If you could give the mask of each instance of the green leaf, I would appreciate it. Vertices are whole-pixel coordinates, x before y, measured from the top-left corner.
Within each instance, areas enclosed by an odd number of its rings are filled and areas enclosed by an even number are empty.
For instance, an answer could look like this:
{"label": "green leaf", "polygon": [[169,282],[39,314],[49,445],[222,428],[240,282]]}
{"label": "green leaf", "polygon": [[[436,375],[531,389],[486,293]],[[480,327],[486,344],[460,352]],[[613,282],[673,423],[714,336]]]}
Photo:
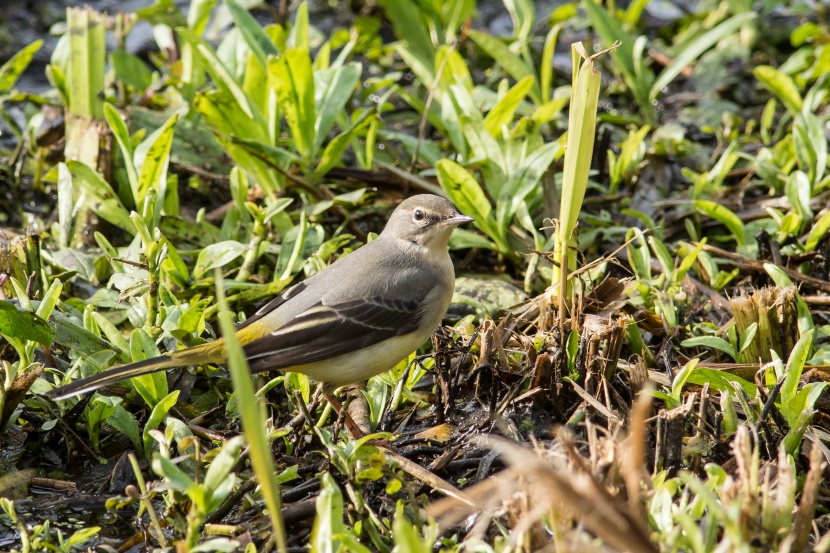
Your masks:
{"label": "green leaf", "polygon": [[779,99],[793,116],[801,112],[803,101],[801,95],[795,82],[790,76],[774,67],[765,65],[757,66],[753,71],[754,75],[764,87]]}
{"label": "green leaf", "polygon": [[317,115],[314,131],[314,152],[318,150],[327,136],[338,116],[342,114],[346,105],[350,99],[359,81],[362,70],[362,65],[353,63],[337,68],[314,72],[315,87],[314,86]]}
{"label": "green leaf", "polygon": [[158,224],[164,197],[166,193],[167,177],[167,172],[175,127],[179,114],[173,114],[163,125],[149,136],[134,151],[134,163],[138,169],[138,195],[135,199],[138,211],[142,209],[144,200],[149,190],[153,188],[157,191],[156,214],[154,220],[154,226]]}
{"label": "green leaf", "polygon": [[682,393],[682,390],[686,382],[700,360],[695,358],[689,361],[677,374],[672,382],[671,391],[671,395],[675,400],[679,401]]}
{"label": "green leaf", "polygon": [[132,142],[127,126],[117,109],[111,103],[105,103],[104,108],[105,117],[120,149],[132,192],[134,203],[139,195],[138,175],[134,164],[133,157],[134,154]]}
{"label": "green leaf", "polygon": [[[150,407],[154,407],[168,395],[167,372],[160,371],[137,376],[129,380],[132,385]],[[130,341],[130,350],[133,361],[138,361],[158,357],[160,352],[153,338],[141,327],[133,331]]]}
{"label": "green leaf", "polygon": [[38,39],[20,50],[0,67],[0,93],[5,92],[13,87],[22,73],[23,73],[30,63],[34,56],[39,51],[44,40]]}
{"label": "green leaf", "polygon": [[[567,245],[573,235],[586,191],[592,156],[595,136],[597,108],[601,76],[592,59],[585,59],[580,66],[574,65],[574,85],[572,90],[566,151],[564,160],[562,193],[560,211],[559,246],[557,251],[566,251]],[[577,49],[572,47],[572,58],[577,65]]]}
{"label": "green leaf", "polygon": [[695,200],[693,203],[695,208],[701,213],[721,222],[730,230],[738,245],[742,247],[745,243],[745,228],[743,222],[733,212],[723,205],[713,201],[705,200]]}
{"label": "green leaf", "polygon": [[150,433],[151,430],[156,430],[172,407],[176,404],[180,391],[175,390],[155,404],[145,425],[143,433],[143,441],[145,454],[149,454],[152,450],[153,439]]}
{"label": "green leaf", "polygon": [[135,227],[129,216],[129,214],[111,187],[100,175],[87,165],[79,161],[71,160],[67,162],[67,166],[72,176],[73,184],[86,195],[86,205],[102,218],[131,234],[136,234]]}
{"label": "green leaf", "polygon": [[278,50],[267,34],[246,9],[241,6],[234,0],[224,0],[224,2],[234,20],[236,27],[241,33],[245,42],[250,48],[263,70],[266,68],[268,56],[275,56],[279,54]]}
{"label": "green leaf", "polygon": [[537,104],[541,103],[541,92],[538,81],[536,83],[534,70],[530,67],[517,55],[512,52],[504,42],[486,33],[475,30],[469,30],[469,35],[475,43],[500,65],[507,73],[517,81],[521,81],[527,77],[533,78],[533,85],[530,92],[532,98]]}
{"label": "green leaf", "polygon": [[758,322],[753,322],[745,329],[740,338],[739,348],[739,353],[744,352],[751,344],[757,332],[758,326]]}
{"label": "green leaf", "polygon": [[127,52],[118,50],[112,53],[111,58],[116,77],[128,85],[140,91],[146,90],[152,83],[152,74],[144,62],[136,56]]}
{"label": "green leaf", "polygon": [[77,546],[81,545],[95,536],[101,529],[99,526],[92,526],[75,531],[64,544],[65,550],[68,551]]}
{"label": "green leaf", "polygon": [[804,366],[811,350],[815,331],[811,330],[803,335],[794,346],[786,365],[785,379],[780,392],[781,401],[785,406],[795,396]]}
{"label": "green leaf", "polygon": [[[417,2],[408,0],[379,0],[379,4],[384,8],[397,36],[407,43],[402,46],[411,52],[412,56],[425,61],[426,66],[435,58],[435,47],[430,37],[430,30],[420,8],[421,4]],[[416,73],[425,86],[432,86],[432,78],[424,80],[420,74]],[[405,59],[408,65],[413,68],[409,61]]]}
{"label": "green leaf", "polygon": [[[281,513],[281,497],[272,455],[266,430],[266,419],[264,405],[255,395],[248,364],[240,342],[225,298],[221,273],[217,270],[215,274],[217,303],[219,310],[219,320],[221,332],[226,346],[229,365],[235,393],[239,402],[239,412],[246,441],[249,445],[249,457],[260,486],[261,492],[267,506],[276,538],[277,549],[286,551],[285,540],[285,531]],[[318,501],[324,497],[322,493]]]}
{"label": "green leaf", "polygon": [[395,517],[392,524],[392,530],[395,546],[396,553],[430,553],[433,551],[434,539],[426,539],[422,537],[418,527],[407,520],[404,514],[404,508],[406,504],[403,500],[397,502]]}
{"label": "green leaf", "polygon": [[215,268],[223,267],[232,261],[241,256],[247,251],[248,246],[239,242],[232,240],[227,240],[205,247],[199,254],[193,270],[193,275],[196,279],[200,278],[208,271]]}
{"label": "green leaf", "polygon": [[503,128],[509,126],[512,122],[516,110],[532,88],[534,81],[534,77],[528,76],[522,79],[505,94],[499,101],[489,112],[484,120],[484,125],[487,131],[495,138],[500,138],[503,134]]}
{"label": "green leaf", "polygon": [[316,513],[311,538],[312,551],[316,553],[336,553],[340,548],[335,536],[344,532],[343,514],[344,515],[342,494],[337,484],[328,472],[324,472],[320,477],[321,481],[321,490],[316,503]]}
{"label": "green leaf", "polygon": [[726,394],[733,393],[735,390],[733,383],[739,385],[750,399],[756,397],[757,387],[744,379],[726,372],[704,367],[696,367],[689,375],[686,381],[687,383],[699,385],[701,386],[708,383],[712,388]]}
{"label": "green leaf", "polygon": [[807,237],[805,245],[805,250],[809,252],[815,250],[819,243],[827,233],[830,228],[830,211],[827,211],[815,222]]}
{"label": "green leaf", "polygon": [[311,58],[307,51],[295,48],[287,51],[280,58],[269,60],[268,67],[269,84],[276,92],[279,104],[287,122],[297,151],[306,161],[310,161],[314,154],[314,147],[315,127],[317,119],[314,99],[315,89]]}
{"label": "green leaf", "polygon": [[700,336],[698,337],[690,338],[681,342],[681,346],[689,348],[698,347],[713,348],[728,354],[734,361],[737,357],[737,353],[732,345],[722,338],[714,336]]}
{"label": "green leaf", "polygon": [[468,171],[455,162],[448,159],[442,159],[436,164],[435,168],[439,183],[450,199],[462,213],[468,214],[475,218],[475,225],[496,242],[501,251],[506,251],[510,249],[505,237],[496,227],[495,222],[492,217],[492,208],[489,201],[481,187]]}
{"label": "green leaf", "polygon": [[686,44],[670,65],[665,68],[657,77],[651,87],[650,97],[653,101],[661,92],[668,85],[690,64],[711,47],[720,41],[746,25],[756,17],[755,12],[749,11],[733,16],[695,39],[690,43]]}
{"label": "green leaf", "polygon": [[19,338],[32,341],[49,347],[52,342],[52,331],[46,320],[31,312],[19,310],[15,305],[8,301],[4,300],[0,300],[0,334],[9,337]]}
{"label": "green leaf", "polygon": [[238,462],[243,441],[243,436],[236,436],[223,445],[219,452],[213,459],[205,474],[203,485],[206,492],[206,511],[211,512],[219,506],[233,489],[234,479],[230,477],[234,467]]}
{"label": "green leaf", "polygon": [[140,437],[138,424],[134,416],[123,408],[119,403],[110,416],[104,421],[118,431],[126,435],[130,440],[137,451],[143,455],[144,451],[143,447],[143,443]]}
{"label": "green leaf", "polygon": [[177,32],[183,40],[190,43],[201,59],[203,66],[211,76],[217,87],[223,92],[233,96],[239,109],[248,117],[265,125],[266,123],[260,111],[253,106],[249,99],[232,74],[208,44],[198,36],[188,29],[184,28],[177,28]]}

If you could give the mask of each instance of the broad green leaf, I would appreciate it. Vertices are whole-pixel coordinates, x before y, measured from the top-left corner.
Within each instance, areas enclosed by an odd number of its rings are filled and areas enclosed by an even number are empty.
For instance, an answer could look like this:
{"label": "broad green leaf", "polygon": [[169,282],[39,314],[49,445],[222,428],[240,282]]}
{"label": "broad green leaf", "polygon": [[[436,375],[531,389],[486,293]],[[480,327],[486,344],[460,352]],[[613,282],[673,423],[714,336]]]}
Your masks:
{"label": "broad green leaf", "polygon": [[803,102],[801,95],[795,82],[790,76],[774,67],[765,65],[754,68],[753,73],[762,85],[779,99],[786,107],[790,114],[794,116],[800,112],[802,108]]}
{"label": "broad green leaf", "polygon": [[[435,47],[430,37],[430,30],[420,9],[420,3],[408,0],[379,0],[379,4],[384,8],[397,36],[405,42],[405,48],[419,59],[432,61],[435,57]],[[423,81],[424,86],[432,86],[432,78]]]}
{"label": "broad green leaf", "polygon": [[154,225],[158,224],[163,203],[162,199],[166,196],[167,172],[175,127],[179,114],[173,114],[163,125],[149,136],[134,150],[134,163],[138,170],[138,195],[136,199],[136,208],[141,211],[147,192],[152,188],[157,191],[156,213],[154,219]]}
{"label": "broad green leaf", "polygon": [[704,367],[696,367],[689,375],[685,382],[702,386],[707,383],[714,389],[727,394],[735,391],[734,384],[739,385],[750,398],[756,397],[757,387],[744,379],[726,372]]}
{"label": "broad green leaf", "polygon": [[501,251],[508,251],[509,247],[504,236],[496,226],[492,216],[492,208],[489,201],[481,187],[468,171],[455,162],[448,159],[442,159],[435,166],[437,176],[442,189],[446,192],[449,198],[459,209],[463,213],[468,214],[475,218],[475,225],[496,242]]}
{"label": "broad green leaf", "polygon": [[153,439],[150,433],[151,430],[157,429],[172,407],[175,405],[180,392],[179,390],[175,390],[155,404],[144,427],[143,434],[143,440],[145,455],[149,455],[152,450]]}
{"label": "broad green leaf", "polygon": [[233,489],[234,479],[231,475],[233,469],[238,462],[241,448],[244,442],[242,436],[236,436],[223,445],[219,452],[212,460],[205,474],[203,483],[206,493],[206,511],[211,512],[216,509]]}
{"label": "broad green leaf", "polygon": [[211,76],[217,87],[222,91],[230,95],[235,99],[239,109],[248,117],[264,124],[266,124],[259,110],[254,108],[238,82],[214,51],[204,40],[188,29],[179,27],[177,31],[181,38],[192,46],[200,58],[203,66]]}
{"label": "broad green leaf", "polygon": [[116,77],[128,85],[138,90],[143,91],[152,85],[152,74],[145,63],[138,57],[125,51],[112,51],[111,58]]}
{"label": "broad green leaf", "polygon": [[19,338],[33,341],[46,346],[50,346],[52,342],[52,331],[46,321],[34,313],[20,310],[11,302],[4,300],[0,300],[0,334],[9,337]]}
{"label": "broad green leaf", "polygon": [[266,68],[268,56],[274,56],[279,54],[278,50],[267,34],[246,9],[241,6],[234,0],[224,0],[224,2],[234,20],[236,27],[241,33],[246,43],[253,53],[263,70]]}
{"label": "broad green leaf", "polygon": [[140,437],[138,424],[134,416],[123,408],[119,403],[115,408],[111,415],[104,421],[109,425],[127,436],[137,451],[143,455],[143,443]]}
{"label": "broad green leaf", "polygon": [[306,161],[310,161],[314,153],[314,140],[316,120],[316,113],[314,101],[314,80],[311,60],[307,51],[294,48],[289,50],[277,59],[270,59],[268,63],[269,84],[276,91],[279,104],[288,124],[297,151]]}
{"label": "broad green leaf", "polygon": [[684,386],[689,377],[699,362],[699,358],[694,358],[689,361],[675,376],[671,386],[671,395],[674,399],[679,401]]}
{"label": "broad green leaf", "polygon": [[533,86],[534,78],[529,76],[517,82],[491,110],[484,119],[484,128],[496,139],[501,138],[504,134],[502,129],[508,127],[513,121],[513,116],[522,101]]}
{"label": "broad green leaf", "polygon": [[[129,380],[132,385],[150,407],[155,407],[168,393],[167,375],[163,370],[134,377]],[[160,352],[153,338],[142,328],[135,329],[130,338],[130,349],[132,360],[137,361],[158,357]]]}
{"label": "broad green leaf", "polygon": [[807,237],[805,245],[805,250],[809,252],[815,250],[818,245],[827,233],[830,228],[830,210],[822,215],[814,224]]}
{"label": "broad green leaf", "polygon": [[247,250],[248,246],[237,241],[231,240],[227,240],[205,247],[199,254],[193,270],[193,275],[196,279],[200,278],[209,270],[222,267],[244,254]]}
{"label": "broad green leaf", "polygon": [[43,44],[43,40],[38,39],[17,52],[0,67],[0,93],[5,92],[13,87],[22,73],[23,73],[30,63],[34,56],[39,50]]}
{"label": "broad green leaf", "polygon": [[406,517],[404,513],[405,501],[399,500],[397,503],[395,516],[392,525],[392,533],[395,545],[395,551],[398,553],[432,553],[434,544],[434,537],[431,536],[425,539],[421,534],[420,526],[412,524]]}
{"label": "broad green leaf", "polygon": [[740,338],[740,348],[739,353],[741,353],[747,349],[751,345],[754,338],[757,332],[758,326],[758,322],[753,322],[745,329]]}
{"label": "broad green leaf", "polygon": [[287,42],[290,47],[296,48],[308,53],[310,49],[309,46],[309,18],[308,5],[306,1],[301,1],[297,7],[294,21]]}
{"label": "broad green leaf", "polygon": [[734,347],[727,341],[722,338],[714,336],[701,336],[687,339],[681,342],[681,346],[690,348],[695,347],[700,347],[716,349],[729,355],[734,361],[737,357],[737,353]]}
{"label": "broad green leaf", "polygon": [[86,204],[100,217],[131,234],[135,234],[135,227],[129,216],[129,214],[111,187],[100,175],[87,165],[79,161],[71,160],[67,162],[67,166],[72,176],[73,184],[82,191],[87,199]]}
{"label": "broad green leaf", "polygon": [[780,391],[781,399],[782,403],[786,404],[789,400],[795,396],[804,366],[806,361],[809,356],[813,341],[814,331],[811,330],[806,333],[798,340],[789,356],[786,367],[786,375]]}
{"label": "broad green leaf", "polygon": [[763,266],[764,270],[778,287],[785,287],[792,286],[793,283],[789,276],[783,271],[781,267],[771,263],[764,263]]}
{"label": "broad green leaf", "polygon": [[217,139],[233,160],[249,173],[268,195],[275,196],[282,186],[273,169],[265,162],[238,145],[229,137],[240,136],[250,141],[262,143],[265,148],[271,143],[267,125],[247,116],[239,105],[230,94],[217,91],[198,94],[194,101],[195,108],[205,119],[208,124],[218,132]]}
{"label": "broad green leaf", "polygon": [[708,200],[693,200],[694,207],[701,213],[721,222],[728,228],[739,246],[745,245],[745,231],[743,222],[730,210],[726,207],[716,202]]}

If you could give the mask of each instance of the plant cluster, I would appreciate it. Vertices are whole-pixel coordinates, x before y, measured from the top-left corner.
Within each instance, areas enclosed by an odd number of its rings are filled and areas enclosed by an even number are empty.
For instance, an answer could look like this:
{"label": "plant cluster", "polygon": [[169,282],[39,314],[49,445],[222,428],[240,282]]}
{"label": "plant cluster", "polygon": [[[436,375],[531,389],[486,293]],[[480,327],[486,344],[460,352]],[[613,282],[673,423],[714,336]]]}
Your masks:
{"label": "plant cluster", "polygon": [[[679,3],[582,0],[553,7],[530,0],[388,0],[334,8],[298,1],[288,11],[231,0],[192,0],[185,13],[171,0],[111,16],[71,7],[45,70],[48,89],[22,92],[16,84],[44,47],[41,39],[22,48],[0,67],[0,115],[6,139],[0,140],[0,473],[0,548],[24,552],[157,547],[188,551],[251,551],[307,547],[314,551],[771,551],[830,550],[830,503],[822,493],[830,436],[826,370],[830,363],[830,226],[827,121],[830,34],[821,3],[702,0],[691,9]],[[232,328],[274,296],[374,238],[397,200],[416,190],[445,195],[476,224],[456,231],[450,244],[461,275],[446,327],[407,360],[350,393],[352,414],[374,433],[351,441],[308,377],[292,373],[250,377]],[[142,376],[82,397],[51,403],[43,393],[84,376],[221,337],[229,341],[229,371],[210,365]],[[141,58],[125,46],[139,24],[152,26],[154,48]],[[75,524],[68,516],[79,496],[90,498],[94,517]],[[507,33],[485,15],[496,10],[511,22]]]}

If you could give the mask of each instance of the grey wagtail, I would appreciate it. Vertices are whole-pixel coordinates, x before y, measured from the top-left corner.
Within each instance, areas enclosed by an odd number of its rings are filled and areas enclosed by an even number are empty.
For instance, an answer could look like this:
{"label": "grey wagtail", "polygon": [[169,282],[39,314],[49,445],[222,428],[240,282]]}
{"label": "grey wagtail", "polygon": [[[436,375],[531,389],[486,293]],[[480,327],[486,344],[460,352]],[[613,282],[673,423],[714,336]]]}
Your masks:
{"label": "grey wagtail", "polygon": [[[319,273],[295,285],[263,307],[236,329],[236,333],[243,347],[252,373],[279,370],[303,373],[330,389],[364,380],[392,367],[424,343],[440,324],[452,298],[454,287],[454,269],[448,251],[448,242],[454,227],[474,220],[460,213],[449,201],[435,195],[418,195],[405,200],[395,209],[382,233],[372,242],[341,258]],[[62,399],[94,390],[119,381],[168,368],[225,362],[227,357],[223,339],[217,340],[150,359],[115,367],[55,389],[46,394],[53,399]]]}

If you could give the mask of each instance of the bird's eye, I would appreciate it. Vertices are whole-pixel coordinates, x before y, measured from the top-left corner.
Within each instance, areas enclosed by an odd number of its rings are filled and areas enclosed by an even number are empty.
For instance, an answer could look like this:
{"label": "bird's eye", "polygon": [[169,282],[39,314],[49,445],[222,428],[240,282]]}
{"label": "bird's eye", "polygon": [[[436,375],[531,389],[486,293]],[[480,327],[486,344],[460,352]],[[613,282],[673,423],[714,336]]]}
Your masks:
{"label": "bird's eye", "polygon": [[424,211],[420,209],[416,209],[414,212],[414,219],[417,221],[422,221],[425,217]]}

